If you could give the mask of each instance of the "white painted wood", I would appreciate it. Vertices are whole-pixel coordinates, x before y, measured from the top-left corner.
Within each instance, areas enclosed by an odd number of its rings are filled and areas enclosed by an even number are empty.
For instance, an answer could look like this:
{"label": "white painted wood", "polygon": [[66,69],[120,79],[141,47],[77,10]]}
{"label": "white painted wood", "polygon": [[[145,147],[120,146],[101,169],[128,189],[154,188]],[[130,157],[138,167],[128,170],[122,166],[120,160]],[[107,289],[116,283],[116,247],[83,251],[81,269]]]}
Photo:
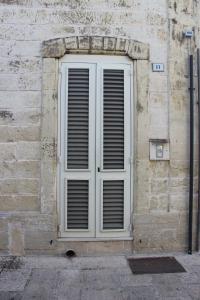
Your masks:
{"label": "white painted wood", "polygon": [[[94,116],[95,106],[95,65],[82,63],[83,64],[71,63],[62,63],[61,70],[62,75],[61,90],[61,123],[60,130],[61,132],[60,137],[61,141],[60,142],[61,149],[60,156],[61,154],[60,175],[60,182],[61,214],[61,237],[94,237],[95,233],[95,220],[94,215],[95,205],[94,201],[95,197],[95,170],[93,162],[95,161],[95,125],[94,127],[95,120]],[[89,170],[68,170],[66,162],[67,150],[67,96],[68,68],[85,68],[89,69]],[[66,180],[80,180],[89,180],[89,210],[88,214],[89,218],[88,230],[83,230],[67,229],[67,213]]]}
{"label": "white painted wood", "polygon": [[[97,172],[96,179],[96,216],[97,214],[96,223],[96,237],[100,238],[103,237],[130,237],[130,211],[131,207],[130,200],[131,202],[130,195],[131,191],[130,180],[131,172],[130,157],[131,153],[130,138],[130,127],[131,123],[130,114],[131,110],[130,108],[131,92],[130,90],[131,86],[130,82],[131,78],[131,64],[126,65],[122,64],[112,64],[108,63],[106,64],[101,64],[98,69],[98,83],[99,81],[98,96],[99,100],[97,104],[98,118],[97,116],[96,136],[99,136],[96,140],[97,144],[96,146],[97,152],[97,163],[100,168],[100,172]],[[124,70],[124,170],[103,170],[103,69],[115,69]],[[103,180],[124,180],[124,229],[103,230]]]}

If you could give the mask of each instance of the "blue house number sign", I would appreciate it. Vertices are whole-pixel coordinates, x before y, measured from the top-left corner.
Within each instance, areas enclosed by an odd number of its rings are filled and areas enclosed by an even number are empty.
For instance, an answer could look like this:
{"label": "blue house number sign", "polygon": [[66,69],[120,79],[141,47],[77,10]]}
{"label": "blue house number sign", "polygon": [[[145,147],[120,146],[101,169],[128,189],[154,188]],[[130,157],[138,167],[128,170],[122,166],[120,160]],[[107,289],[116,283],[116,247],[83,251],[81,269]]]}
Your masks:
{"label": "blue house number sign", "polygon": [[164,72],[164,64],[162,63],[153,63],[152,66],[152,71],[155,72]]}

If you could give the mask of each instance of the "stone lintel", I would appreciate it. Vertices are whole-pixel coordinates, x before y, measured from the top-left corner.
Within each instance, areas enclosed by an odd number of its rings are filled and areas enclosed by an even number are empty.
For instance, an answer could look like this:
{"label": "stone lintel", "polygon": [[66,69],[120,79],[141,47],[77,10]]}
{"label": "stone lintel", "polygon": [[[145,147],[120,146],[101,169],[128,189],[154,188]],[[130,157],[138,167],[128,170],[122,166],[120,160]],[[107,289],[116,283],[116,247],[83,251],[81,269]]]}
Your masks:
{"label": "stone lintel", "polygon": [[44,41],[42,45],[42,54],[43,58],[60,58],[66,54],[75,53],[99,54],[106,55],[125,55],[129,56],[133,60],[149,60],[149,45],[144,43],[129,39],[119,38],[113,37],[91,36],[76,36],[74,37],[60,38]]}

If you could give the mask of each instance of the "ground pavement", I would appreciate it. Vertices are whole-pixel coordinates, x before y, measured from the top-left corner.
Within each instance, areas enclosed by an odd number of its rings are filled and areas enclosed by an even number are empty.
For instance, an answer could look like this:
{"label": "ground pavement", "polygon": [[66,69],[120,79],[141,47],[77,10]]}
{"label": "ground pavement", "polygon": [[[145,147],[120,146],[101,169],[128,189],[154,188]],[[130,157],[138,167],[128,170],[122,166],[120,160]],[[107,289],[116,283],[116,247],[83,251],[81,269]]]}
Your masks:
{"label": "ground pavement", "polygon": [[70,259],[63,257],[39,256],[31,256],[23,258],[9,257],[11,258],[0,257],[0,300],[29,300],[34,299],[49,300],[53,299],[64,300],[139,300],[169,299],[173,300],[190,299],[200,300],[200,254],[189,255],[185,254],[178,254],[174,256],[184,267],[187,271],[186,273],[143,275],[133,275],[127,263],[126,257],[122,256],[86,257],[77,257]]}

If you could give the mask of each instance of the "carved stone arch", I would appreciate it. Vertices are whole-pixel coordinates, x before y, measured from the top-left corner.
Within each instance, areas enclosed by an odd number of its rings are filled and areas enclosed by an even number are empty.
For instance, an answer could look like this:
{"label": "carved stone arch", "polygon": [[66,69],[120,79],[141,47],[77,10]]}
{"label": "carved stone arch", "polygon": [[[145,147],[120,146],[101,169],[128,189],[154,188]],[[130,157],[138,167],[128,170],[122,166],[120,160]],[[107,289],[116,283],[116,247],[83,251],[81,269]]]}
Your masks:
{"label": "carved stone arch", "polygon": [[45,58],[60,58],[66,54],[75,53],[97,54],[116,55],[128,55],[131,59],[136,60],[149,60],[149,45],[144,43],[139,42],[134,40],[114,37],[89,36],[78,36],[76,37],[71,37],[54,39],[43,42],[42,49],[42,56]]}

